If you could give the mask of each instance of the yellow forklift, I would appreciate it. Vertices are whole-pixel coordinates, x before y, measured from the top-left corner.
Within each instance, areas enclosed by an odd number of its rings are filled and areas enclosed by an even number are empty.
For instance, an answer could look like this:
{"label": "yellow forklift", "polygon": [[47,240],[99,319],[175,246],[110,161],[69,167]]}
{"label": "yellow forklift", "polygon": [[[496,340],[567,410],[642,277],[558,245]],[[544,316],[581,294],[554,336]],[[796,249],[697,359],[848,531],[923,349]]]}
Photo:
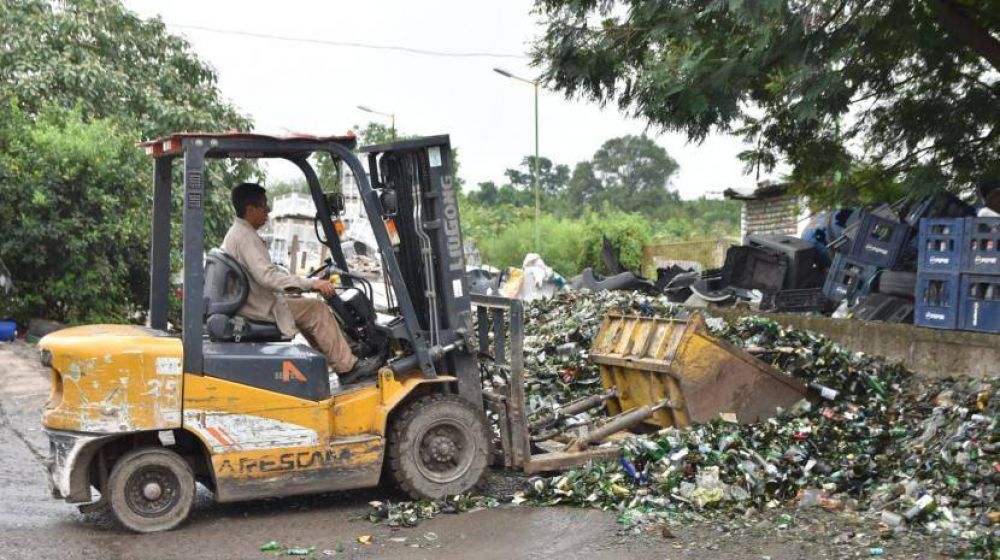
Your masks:
{"label": "yellow forklift", "polygon": [[[49,335],[40,342],[42,363],[51,369],[51,395],[42,419],[52,447],[49,469],[53,495],[89,509],[109,507],[124,526],[137,532],[169,531],[189,515],[199,481],[221,502],[376,486],[385,477],[414,498],[438,498],[471,490],[489,465],[491,450],[472,335],[472,316],[447,135],[366,148],[368,171],[353,152],[355,137],[272,137],[245,133],[201,134],[181,133],[142,144],[154,160],[150,326],[104,325],[74,327]],[[275,324],[249,321],[236,314],[247,297],[246,271],[221,250],[204,248],[205,160],[227,158],[280,158],[302,170],[318,212],[315,221],[318,237],[332,257],[313,275],[340,279],[342,287],[329,301],[357,356],[381,356],[385,362],[375,378],[357,380],[331,392],[326,360],[311,347],[283,339]],[[350,169],[379,247],[391,301],[383,314],[375,312],[371,282],[349,270],[338,232],[345,203],[341,193],[324,192],[309,157],[324,152]],[[183,296],[180,332],[167,329],[172,183],[175,164],[183,171]],[[95,503],[92,488],[101,494]]]}
{"label": "yellow forklift", "polygon": [[[529,410],[525,396],[524,311],[520,300],[469,293],[448,136],[436,136],[362,148],[368,171],[354,153],[355,137],[273,137],[243,133],[181,133],[143,144],[154,160],[149,327],[122,325],[81,326],[58,331],[40,340],[41,362],[51,371],[51,394],[41,421],[50,441],[49,480],[54,497],[80,505],[82,512],[109,507],[124,526],[139,533],[173,529],[189,515],[198,482],[222,502],[370,487],[386,480],[414,498],[436,499],[472,490],[490,465],[532,473],[553,471],[619,455],[620,449],[604,440],[626,429],[652,430],[707,421],[726,411],[741,422],[757,421],[803,397],[806,388],[744,352],[712,338],[701,317],[684,320],[626,316],[607,316],[589,354],[601,371],[601,391],[551,411]],[[246,271],[220,249],[205,250],[203,236],[206,159],[275,158],[287,160],[302,170],[316,208],[316,236],[332,256],[311,275],[339,279],[342,288],[328,302],[358,357],[377,356],[383,365],[374,378],[353,380],[331,391],[325,357],[308,346],[284,339],[275,324],[248,320],[238,315],[248,293]],[[386,308],[376,311],[371,281],[349,269],[341,244],[343,194],[324,191],[309,158],[326,152],[351,171],[379,249],[387,295]],[[167,328],[173,166],[183,170],[183,278],[182,319],[179,331]],[[570,438],[565,420],[595,408],[604,408],[613,416]]]}

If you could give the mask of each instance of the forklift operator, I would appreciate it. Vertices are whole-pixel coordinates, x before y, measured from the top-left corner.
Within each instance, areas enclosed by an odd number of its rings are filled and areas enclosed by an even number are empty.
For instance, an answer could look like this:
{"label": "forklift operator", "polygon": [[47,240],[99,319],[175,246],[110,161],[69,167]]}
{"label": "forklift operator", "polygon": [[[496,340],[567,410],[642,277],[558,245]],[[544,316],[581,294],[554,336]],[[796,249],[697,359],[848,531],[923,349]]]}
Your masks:
{"label": "forklift operator", "polygon": [[257,230],[265,224],[270,210],[265,189],[256,183],[242,183],[232,190],[231,197],[237,218],[225,236],[222,246],[223,250],[243,267],[248,276],[249,292],[246,302],[237,314],[251,320],[275,322],[284,337],[290,338],[300,331],[312,346],[324,354],[331,369],[339,375],[350,373],[352,378],[363,377],[377,372],[380,361],[377,357],[359,359],[354,356],[339,325],[325,302],[317,299],[296,297],[286,298],[284,294],[291,291],[317,291],[327,298],[334,295],[335,287],[329,280],[303,278],[289,273],[272,263],[269,252]]}

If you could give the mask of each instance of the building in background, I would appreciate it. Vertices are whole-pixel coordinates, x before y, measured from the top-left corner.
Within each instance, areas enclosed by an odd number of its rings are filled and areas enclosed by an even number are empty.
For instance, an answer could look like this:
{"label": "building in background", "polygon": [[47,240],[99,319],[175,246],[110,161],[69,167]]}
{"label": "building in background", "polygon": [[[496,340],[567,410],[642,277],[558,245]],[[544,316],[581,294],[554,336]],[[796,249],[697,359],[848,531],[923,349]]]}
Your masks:
{"label": "building in background", "polygon": [[[273,262],[285,267],[294,274],[304,275],[316,268],[329,256],[328,248],[317,241],[315,220],[316,210],[310,193],[288,193],[274,197],[271,202],[272,206],[268,222],[262,229],[260,233],[268,248]],[[351,232],[366,238],[371,236],[364,235],[364,230],[370,230],[355,179],[352,174],[346,172],[342,179],[342,190],[345,200],[345,212],[341,218],[350,237]]]}
{"label": "building in background", "polygon": [[[288,193],[275,196],[271,201],[272,209],[267,223],[259,233],[266,243],[273,262],[285,267],[294,274],[304,275],[316,268],[329,256],[328,248],[317,241],[315,223],[316,209],[310,193]],[[342,245],[346,257],[359,256],[373,260],[375,269],[379,267],[378,246],[362,202],[355,177],[346,169],[341,181],[345,204],[345,210],[341,218],[345,228]],[[482,260],[474,241],[467,239],[463,243],[467,265],[480,266]],[[353,266],[357,265],[366,270],[374,268],[372,263],[355,261]]]}
{"label": "building in background", "polygon": [[261,230],[260,234],[267,245],[273,262],[285,267],[292,273],[302,275],[319,265],[327,257],[327,248],[317,241],[314,227],[315,207],[310,195],[298,193],[289,193],[274,197],[268,222]]}
{"label": "building in background", "polygon": [[745,244],[749,235],[780,234],[800,236],[805,228],[809,215],[807,198],[791,193],[788,184],[783,183],[761,182],[750,192],[734,189],[726,189],[723,194],[726,199],[742,201],[741,218],[741,242]]}
{"label": "building in background", "polygon": [[368,224],[366,213],[360,198],[360,195],[354,175],[347,169],[345,169],[341,179],[342,187],[341,192],[343,193],[345,201],[345,211],[342,218],[346,229],[349,230],[358,222]]}

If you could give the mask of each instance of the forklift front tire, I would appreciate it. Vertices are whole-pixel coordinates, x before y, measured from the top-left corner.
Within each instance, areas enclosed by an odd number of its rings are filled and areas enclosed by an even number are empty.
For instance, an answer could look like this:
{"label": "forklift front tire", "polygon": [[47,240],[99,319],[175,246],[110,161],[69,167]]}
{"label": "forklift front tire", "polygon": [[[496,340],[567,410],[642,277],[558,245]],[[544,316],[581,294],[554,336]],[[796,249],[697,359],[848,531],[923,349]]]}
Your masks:
{"label": "forklift front tire", "polygon": [[187,462],[178,454],[167,449],[154,447],[145,447],[131,450],[114,463],[108,481],[109,501],[113,512],[122,525],[135,532],[147,533],[172,530],[186,519],[192,507],[196,491],[193,473]]}
{"label": "forklift front tire", "polygon": [[469,491],[477,484],[485,472],[488,464],[489,442],[486,426],[481,414],[457,395],[434,394],[412,401],[393,420],[388,443],[388,474],[399,488],[414,499],[437,499]]}

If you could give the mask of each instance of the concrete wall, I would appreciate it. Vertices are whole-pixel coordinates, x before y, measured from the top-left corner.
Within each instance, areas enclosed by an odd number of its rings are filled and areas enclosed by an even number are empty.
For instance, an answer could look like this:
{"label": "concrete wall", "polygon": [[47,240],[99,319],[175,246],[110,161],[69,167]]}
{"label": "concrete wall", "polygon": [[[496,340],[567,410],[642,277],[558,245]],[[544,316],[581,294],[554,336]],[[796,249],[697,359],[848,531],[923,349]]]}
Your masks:
{"label": "concrete wall", "polygon": [[679,242],[655,243],[643,247],[642,266],[642,272],[644,276],[656,279],[656,269],[677,261],[698,263],[704,269],[721,267],[724,261],[726,250],[732,245],[732,241],[722,238],[715,239]]}
{"label": "concrete wall", "polygon": [[741,309],[712,309],[708,313],[730,320],[749,315],[760,315],[772,318],[781,324],[822,334],[849,349],[902,362],[907,368],[924,377],[935,378],[963,375],[981,378],[1000,375],[1000,335],[959,331],[945,331],[902,324],[839,319],[799,314],[763,314]]}

